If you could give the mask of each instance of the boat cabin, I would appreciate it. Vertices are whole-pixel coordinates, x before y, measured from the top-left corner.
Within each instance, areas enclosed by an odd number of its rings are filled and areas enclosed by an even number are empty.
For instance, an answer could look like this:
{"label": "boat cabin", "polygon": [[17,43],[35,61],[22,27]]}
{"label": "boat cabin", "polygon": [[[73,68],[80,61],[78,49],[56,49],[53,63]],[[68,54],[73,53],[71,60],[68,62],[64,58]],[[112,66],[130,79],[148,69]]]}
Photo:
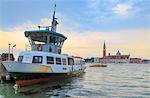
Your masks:
{"label": "boat cabin", "polygon": [[50,65],[83,65],[84,63],[84,59],[80,57],[80,58],[78,57],[63,55],[51,53],[42,52],[30,51],[28,52],[24,52],[20,53],[19,57],[18,58],[18,62],[25,63],[33,63],[47,65],[47,66]]}
{"label": "boat cabin", "polygon": [[68,38],[63,35],[62,34],[47,30],[36,30],[34,31],[25,31],[25,35],[29,40],[31,46],[31,50],[34,51],[39,51],[50,52],[54,53],[61,54],[61,46],[62,48],[64,41]]}
{"label": "boat cabin", "polygon": [[[60,33],[56,32],[56,28],[59,23],[57,22],[57,18],[55,16],[55,7],[54,10],[52,24],[51,26],[39,26],[37,27],[40,29],[36,30],[26,31],[24,32],[25,36],[26,37],[27,37],[31,46],[31,51],[38,51],[49,52],[54,53],[61,54],[61,49],[65,40],[67,39],[67,37]],[[50,28],[51,27],[51,30]]]}

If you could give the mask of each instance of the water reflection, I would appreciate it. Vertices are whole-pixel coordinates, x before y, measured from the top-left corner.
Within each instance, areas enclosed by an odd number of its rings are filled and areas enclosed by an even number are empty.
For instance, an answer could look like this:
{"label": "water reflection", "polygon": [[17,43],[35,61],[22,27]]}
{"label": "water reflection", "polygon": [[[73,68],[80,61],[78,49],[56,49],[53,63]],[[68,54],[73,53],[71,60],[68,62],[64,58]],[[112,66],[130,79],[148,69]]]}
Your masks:
{"label": "water reflection", "polygon": [[64,98],[69,97],[71,96],[67,94],[68,91],[74,88],[78,88],[79,85],[71,85],[74,84],[79,81],[83,80],[84,74],[84,72],[82,75],[78,77],[74,77],[69,79],[60,80],[48,82],[32,85],[29,86],[19,87],[14,86],[14,83],[8,83],[0,84],[0,98],[42,98],[61,97],[59,98],[66,97]]}
{"label": "water reflection", "polygon": [[48,82],[37,84],[26,86],[22,87],[18,87],[14,86],[15,92],[18,93],[30,94],[37,93],[43,91],[45,91],[51,89],[57,89],[62,87],[63,86],[67,85],[68,82],[68,84],[71,83],[71,79],[63,79],[65,80],[61,80]]}
{"label": "water reflection", "polygon": [[104,68],[94,68],[88,67],[86,70],[86,74],[81,75],[83,76],[73,78],[69,80],[61,81],[50,82],[24,87],[18,88],[16,93],[15,95],[15,91],[13,87],[14,84],[0,84],[0,98],[51,98],[113,98],[149,98],[150,94],[150,68],[149,64],[110,64],[112,65],[108,65],[108,67]]}
{"label": "water reflection", "polygon": [[[36,96],[40,97],[41,96],[41,98],[46,97],[53,97],[51,96],[55,97],[53,96],[62,97],[69,97],[71,96],[67,94],[68,91],[74,88],[78,88],[77,86],[80,86],[78,85],[75,86],[77,87],[74,87],[75,85],[71,85],[77,82],[78,80],[79,82],[81,78],[82,80],[84,76],[84,72],[81,76],[77,77],[75,77],[68,79],[61,80],[48,82],[44,83],[37,84],[23,87],[14,87],[15,91],[15,94],[23,94],[27,96],[32,96],[33,94],[35,98],[35,96],[38,97]],[[39,95],[40,93],[40,96]]]}

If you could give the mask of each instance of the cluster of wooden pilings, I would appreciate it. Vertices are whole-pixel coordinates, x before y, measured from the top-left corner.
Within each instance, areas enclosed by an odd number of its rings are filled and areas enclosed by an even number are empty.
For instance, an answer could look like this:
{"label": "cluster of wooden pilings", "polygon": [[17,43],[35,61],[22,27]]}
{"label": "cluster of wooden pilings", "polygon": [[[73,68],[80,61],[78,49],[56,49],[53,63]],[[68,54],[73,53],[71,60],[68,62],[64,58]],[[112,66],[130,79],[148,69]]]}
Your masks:
{"label": "cluster of wooden pilings", "polygon": [[12,82],[13,80],[9,73],[3,65],[1,59],[0,61],[0,83],[8,82]]}

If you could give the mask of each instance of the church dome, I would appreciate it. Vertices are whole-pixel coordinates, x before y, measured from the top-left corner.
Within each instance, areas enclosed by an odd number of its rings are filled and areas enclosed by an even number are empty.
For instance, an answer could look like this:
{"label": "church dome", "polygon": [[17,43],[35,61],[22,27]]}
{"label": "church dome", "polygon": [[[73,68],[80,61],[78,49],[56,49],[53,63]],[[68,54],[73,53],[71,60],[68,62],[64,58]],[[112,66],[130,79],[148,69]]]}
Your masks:
{"label": "church dome", "polygon": [[121,54],[119,50],[118,51],[116,54],[116,56],[120,56]]}

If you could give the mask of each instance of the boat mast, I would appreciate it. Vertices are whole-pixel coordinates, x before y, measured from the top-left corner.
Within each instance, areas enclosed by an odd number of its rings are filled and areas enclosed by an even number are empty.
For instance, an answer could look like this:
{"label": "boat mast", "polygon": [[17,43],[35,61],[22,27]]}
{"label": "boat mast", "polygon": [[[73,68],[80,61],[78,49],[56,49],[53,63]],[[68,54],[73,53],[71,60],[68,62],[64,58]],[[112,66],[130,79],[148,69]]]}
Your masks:
{"label": "boat mast", "polygon": [[56,32],[56,28],[58,23],[56,19],[58,18],[55,17],[55,13],[56,5],[55,3],[53,16],[52,23],[51,31],[52,31]]}

